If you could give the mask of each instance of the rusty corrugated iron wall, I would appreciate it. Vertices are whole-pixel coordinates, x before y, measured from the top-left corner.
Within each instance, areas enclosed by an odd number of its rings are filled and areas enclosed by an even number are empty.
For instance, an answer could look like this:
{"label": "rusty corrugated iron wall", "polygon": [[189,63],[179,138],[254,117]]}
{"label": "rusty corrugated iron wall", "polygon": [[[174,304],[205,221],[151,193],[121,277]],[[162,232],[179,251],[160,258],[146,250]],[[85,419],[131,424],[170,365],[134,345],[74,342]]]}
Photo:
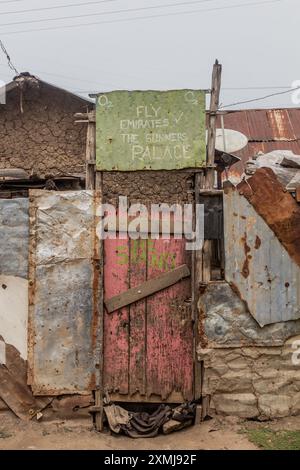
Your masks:
{"label": "rusty corrugated iron wall", "polygon": [[[248,145],[234,154],[241,158],[241,162],[238,163],[231,168],[229,174],[238,178],[244,171],[245,163],[259,152],[268,153],[274,150],[292,150],[296,155],[300,155],[300,108],[288,108],[286,109],[256,109],[227,111],[224,115],[224,125],[226,129],[232,129],[243,133],[248,139]],[[220,115],[218,116],[217,127],[222,128]]]}
{"label": "rusty corrugated iron wall", "polygon": [[[296,320],[300,318],[300,268],[277,237],[270,227],[244,195],[244,185],[251,189],[251,178],[247,186],[245,182],[240,189],[226,188],[224,196],[224,213],[225,251],[226,255],[225,270],[225,279],[246,304],[249,311],[256,320],[260,326],[291,320]],[[286,214],[281,206],[281,217],[283,225]],[[253,179],[257,178],[258,173],[263,170],[258,170]],[[259,188],[263,190],[263,180]],[[268,190],[269,186],[265,185],[264,190]],[[288,193],[287,197],[294,201]]]}
{"label": "rusty corrugated iron wall", "polygon": [[17,276],[23,278],[28,278],[28,257],[29,235],[29,215],[28,211],[29,207],[29,203],[28,199],[22,198],[17,198],[15,199],[0,199],[0,227],[1,231],[0,242],[0,274],[8,276],[8,275]]}
{"label": "rusty corrugated iron wall", "polygon": [[99,316],[98,288],[99,262],[98,242],[95,234],[96,210],[98,201],[97,192],[89,191],[53,192],[34,190],[30,194],[30,247],[29,270],[30,279],[29,312],[29,381],[35,394],[44,395],[56,395],[68,393],[82,393],[96,388],[100,344],[97,340],[97,328]]}

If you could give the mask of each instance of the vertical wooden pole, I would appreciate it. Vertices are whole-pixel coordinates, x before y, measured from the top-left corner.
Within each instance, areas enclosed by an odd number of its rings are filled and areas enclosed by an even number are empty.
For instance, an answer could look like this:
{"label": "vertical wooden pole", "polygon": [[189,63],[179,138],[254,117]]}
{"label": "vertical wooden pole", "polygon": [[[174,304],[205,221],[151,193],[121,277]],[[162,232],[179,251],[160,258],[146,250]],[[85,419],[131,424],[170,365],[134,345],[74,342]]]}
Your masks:
{"label": "vertical wooden pole", "polygon": [[221,81],[222,65],[216,61],[213,67],[212,79],[211,94],[208,127],[207,159],[207,166],[205,186],[208,189],[212,189],[214,186],[215,171],[214,168],[215,150],[216,134],[216,126],[217,112],[219,105],[219,101],[221,85]]}
{"label": "vertical wooden pole", "polygon": [[[103,416],[104,412],[103,405],[103,241],[98,239],[96,232],[97,221],[97,217],[96,213],[97,207],[95,207],[95,234],[94,263],[97,275],[94,275],[94,282],[96,282],[93,288],[98,290],[94,296],[94,302],[98,303],[94,307],[98,314],[98,316],[95,334],[97,343],[94,349],[95,359],[94,357],[96,382],[95,399],[95,427],[100,433],[103,429]],[[96,123],[95,112],[93,111],[88,114],[87,140],[86,143],[86,189],[94,191],[94,202],[95,206],[102,203],[103,197],[103,192],[102,173],[96,171]]]}
{"label": "vertical wooden pole", "polygon": [[91,190],[95,189],[95,181],[96,159],[96,144],[95,146],[96,139],[96,135],[95,116],[94,112],[90,112],[88,115],[87,138],[86,143],[86,184],[85,186],[87,190]]}
{"label": "vertical wooden pole", "polygon": [[[215,180],[215,163],[214,165],[215,155],[216,129],[217,112],[219,105],[219,101],[221,85],[221,81],[222,65],[216,61],[213,67],[212,78],[211,94],[208,127],[207,161],[206,175],[205,180],[205,189],[213,189]],[[203,282],[208,283],[211,279],[211,264],[212,246],[211,241],[205,240],[203,248]]]}
{"label": "vertical wooden pole", "polygon": [[[200,286],[203,281],[202,270],[203,269],[202,262],[202,250],[203,249],[192,251],[192,263],[193,267],[192,271],[193,275],[193,281],[192,302],[193,308],[194,330],[194,394],[195,400],[201,399],[202,383],[202,373],[201,364],[197,358],[197,347],[200,341],[199,332],[199,320],[200,322],[198,311],[198,303],[200,292]],[[200,191],[204,186],[204,172],[196,172],[194,181],[195,201],[195,206],[200,203]],[[193,229],[195,230],[196,226],[196,222],[195,220]],[[199,414],[199,408],[198,410],[198,416]]]}
{"label": "vertical wooden pole", "polygon": [[[222,66],[216,61],[213,67],[211,93],[210,106],[208,124],[208,132],[207,155],[205,177],[202,173],[195,174],[195,203],[199,203],[200,197],[200,189],[204,188],[210,190],[214,189],[215,173],[215,162],[216,121],[220,95]],[[201,323],[203,319],[199,318],[198,305],[199,298],[201,294],[201,288],[211,280],[211,260],[212,248],[210,240],[204,240],[204,242],[202,250],[197,250],[194,255],[194,290],[194,306],[197,314],[195,339],[197,346],[201,340],[199,336],[203,334],[203,330]],[[201,390],[203,379],[203,364],[198,362],[195,357],[195,399],[199,398],[202,394]],[[201,419],[203,420],[208,412],[210,397],[206,397],[202,396],[202,414]]]}
{"label": "vertical wooden pole", "polygon": [[[96,431],[103,432],[103,420],[104,416],[103,399],[103,350],[104,341],[103,339],[104,317],[104,301],[103,296],[104,274],[104,251],[103,240],[96,240],[99,244],[99,267],[98,290],[98,304],[99,320],[97,340],[99,342],[100,346],[98,350],[98,372],[97,377],[98,377],[95,394],[95,404],[99,411],[96,411],[95,418]],[[95,189],[100,195],[99,202],[103,204],[103,173],[96,171],[96,165],[95,167]],[[96,147],[96,137],[94,143],[94,147]]]}

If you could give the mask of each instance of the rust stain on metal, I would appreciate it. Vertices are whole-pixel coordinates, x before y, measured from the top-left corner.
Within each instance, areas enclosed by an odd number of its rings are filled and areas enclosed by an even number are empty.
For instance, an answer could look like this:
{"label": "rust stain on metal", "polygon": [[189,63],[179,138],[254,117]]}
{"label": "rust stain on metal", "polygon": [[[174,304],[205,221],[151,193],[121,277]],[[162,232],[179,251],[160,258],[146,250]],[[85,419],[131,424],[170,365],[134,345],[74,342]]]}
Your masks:
{"label": "rust stain on metal", "polygon": [[20,418],[26,420],[30,420],[35,416],[37,412],[45,408],[52,400],[51,398],[43,397],[34,397],[31,390],[27,384],[27,362],[21,358],[20,354],[15,347],[9,344],[5,344],[6,359],[5,365],[0,365],[0,397],[13,412]]}
{"label": "rust stain on metal", "polygon": [[245,236],[241,238],[242,243],[243,243],[245,255],[245,259],[243,265],[242,271],[241,272],[244,278],[246,278],[248,277],[250,272],[249,269],[249,261],[252,257],[248,254],[251,250],[250,246],[247,243],[247,235],[245,231],[244,235]]}
{"label": "rust stain on metal", "polygon": [[[248,138],[248,145],[234,154],[242,159],[241,161],[233,166],[229,171],[230,178],[239,178],[242,174],[247,161],[259,152],[268,153],[275,150],[292,150],[296,155],[300,155],[300,108],[287,108],[285,109],[263,109],[245,110],[229,111],[224,116],[224,122],[225,128],[235,130],[241,132]],[[221,116],[217,117],[217,127],[221,128]]]}
{"label": "rust stain on metal", "polygon": [[99,257],[94,241],[95,237],[94,230],[96,226],[95,215],[97,196],[89,191],[69,191],[61,192],[35,190],[30,192],[30,219],[29,294],[29,375],[28,380],[35,395],[80,394],[95,386],[97,372],[95,368],[94,359],[97,342],[92,336],[93,329],[97,329],[96,324],[98,317],[97,289],[93,290],[95,279],[98,275]]}
{"label": "rust stain on metal", "polygon": [[284,141],[288,141],[295,140],[296,138],[295,134],[290,121],[288,110],[281,109],[267,110],[267,118],[269,121],[273,136],[274,140]]}
{"label": "rust stain on metal", "polygon": [[235,283],[231,282],[227,283],[229,284],[232,290],[239,298],[243,303],[245,307],[246,311],[250,312],[250,310],[246,300],[243,297],[238,287]]}
{"label": "rust stain on metal", "polygon": [[93,195],[94,201],[94,216],[93,239],[93,261],[92,259],[93,267],[93,306],[92,329],[92,347],[94,348],[97,344],[98,333],[99,313],[99,291],[100,269],[100,241],[97,235],[97,227],[98,219],[96,215],[98,207],[100,203],[100,195],[99,191],[94,191]]}
{"label": "rust stain on metal", "polygon": [[30,222],[29,227],[29,258],[28,273],[29,279],[28,300],[29,304],[28,313],[28,340],[28,356],[27,379],[29,385],[33,384],[33,379],[34,347],[35,343],[34,324],[34,315],[35,293],[36,290],[35,281],[36,253],[36,246],[37,242],[36,239],[37,235],[35,230],[37,215],[37,208],[35,202],[35,198],[31,194],[31,189],[29,192],[29,218]]}
{"label": "rust stain on metal", "polygon": [[275,234],[295,262],[300,266],[300,207],[292,196],[286,192],[274,173],[270,168],[259,168],[256,172],[247,182],[243,181],[237,187],[238,191],[243,194],[256,211],[265,221]]}
{"label": "rust stain on metal", "polygon": [[255,239],[255,249],[258,250],[260,248],[261,244],[261,240],[259,236],[257,235]]}
{"label": "rust stain on metal", "polygon": [[205,320],[206,316],[204,311],[202,307],[199,307],[199,311],[198,328],[198,337],[201,348],[206,348],[208,344],[208,342],[205,331]]}

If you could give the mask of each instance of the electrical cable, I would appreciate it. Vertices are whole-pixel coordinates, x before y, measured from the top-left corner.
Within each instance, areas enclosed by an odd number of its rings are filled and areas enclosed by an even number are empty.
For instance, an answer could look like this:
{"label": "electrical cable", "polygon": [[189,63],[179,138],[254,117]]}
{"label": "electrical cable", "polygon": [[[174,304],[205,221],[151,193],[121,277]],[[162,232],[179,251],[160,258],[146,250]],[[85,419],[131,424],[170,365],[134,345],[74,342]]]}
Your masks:
{"label": "electrical cable", "polygon": [[18,76],[19,74],[19,72],[18,71],[11,61],[11,59],[1,39],[0,40],[0,46],[7,59],[8,65],[10,69],[14,71]]}
{"label": "electrical cable", "polygon": [[248,100],[240,101],[233,103],[221,106],[217,109],[222,109],[243,104],[259,101],[267,99],[271,97],[277,96],[293,92],[299,89],[300,89],[300,85],[299,87],[292,88],[288,90],[281,92],[270,94],[265,96],[252,99]]}
{"label": "electrical cable", "polygon": [[[266,0],[264,1],[250,2],[242,4],[211,8],[207,9],[201,9],[177,12],[162,13],[153,15],[141,16],[137,17],[121,18],[112,20],[108,20],[97,22],[82,23],[70,25],[52,26],[44,28],[38,28],[23,30],[3,32],[1,30],[1,35],[8,35],[24,33],[66,29],[85,26],[91,26],[103,24],[109,24],[140,20],[148,19],[153,19],[162,17],[179,16],[198,13],[217,11],[231,9],[248,7],[249,6],[268,5],[288,0]],[[88,15],[82,15],[85,16],[96,16],[104,14],[103,13]],[[68,17],[69,20],[72,17]],[[0,25],[1,27],[6,25]],[[149,7],[143,7],[146,8],[151,8]]]}
{"label": "electrical cable", "polygon": [[[94,5],[98,4],[115,2],[121,0],[94,0],[96,1],[81,2],[83,3],[67,4],[54,6],[39,8],[27,9],[15,11],[3,12],[2,11],[1,16],[3,15],[16,14],[34,12],[38,12],[42,11],[66,8],[75,7]],[[195,4],[211,2],[217,0],[194,0],[192,1],[191,1],[176,3],[170,6],[182,5]],[[164,7],[169,5],[161,5],[155,8]],[[128,10],[130,11],[137,10],[135,9],[131,9],[133,10]]]}

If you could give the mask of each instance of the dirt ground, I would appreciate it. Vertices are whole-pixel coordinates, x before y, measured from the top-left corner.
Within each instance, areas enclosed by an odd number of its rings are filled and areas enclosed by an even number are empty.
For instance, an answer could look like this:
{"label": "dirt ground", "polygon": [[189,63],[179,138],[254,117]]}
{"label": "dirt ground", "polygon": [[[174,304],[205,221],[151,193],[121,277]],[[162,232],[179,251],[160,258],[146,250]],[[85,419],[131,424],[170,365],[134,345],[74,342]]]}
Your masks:
{"label": "dirt ground", "polygon": [[100,434],[95,431],[90,422],[84,424],[70,421],[44,422],[32,422],[26,423],[8,415],[0,414],[0,450],[42,450],[46,449],[59,450],[149,450],[174,450],[178,449],[193,450],[256,450],[256,446],[248,440],[245,429],[258,429],[267,428],[273,430],[300,430],[300,417],[287,418],[267,423],[251,422],[246,422],[233,417],[217,417],[204,422],[197,426],[193,426],[166,436],[160,434],[157,438],[133,439],[123,436],[111,435],[108,430]]}
{"label": "dirt ground", "polygon": [[90,449],[107,450],[149,450],[202,449],[256,449],[254,445],[250,443],[245,435],[239,433],[240,424],[233,418],[221,419],[212,419],[196,426],[167,435],[160,435],[154,438],[140,439],[132,439],[125,436],[119,436],[111,435],[107,429],[104,433],[97,433],[90,422],[83,424],[77,424],[71,421],[66,422],[60,421],[48,423],[40,422],[24,422],[8,415],[0,415],[0,450],[6,450],[27,449],[31,450],[48,449],[64,449],[69,450],[73,449],[86,450]]}

